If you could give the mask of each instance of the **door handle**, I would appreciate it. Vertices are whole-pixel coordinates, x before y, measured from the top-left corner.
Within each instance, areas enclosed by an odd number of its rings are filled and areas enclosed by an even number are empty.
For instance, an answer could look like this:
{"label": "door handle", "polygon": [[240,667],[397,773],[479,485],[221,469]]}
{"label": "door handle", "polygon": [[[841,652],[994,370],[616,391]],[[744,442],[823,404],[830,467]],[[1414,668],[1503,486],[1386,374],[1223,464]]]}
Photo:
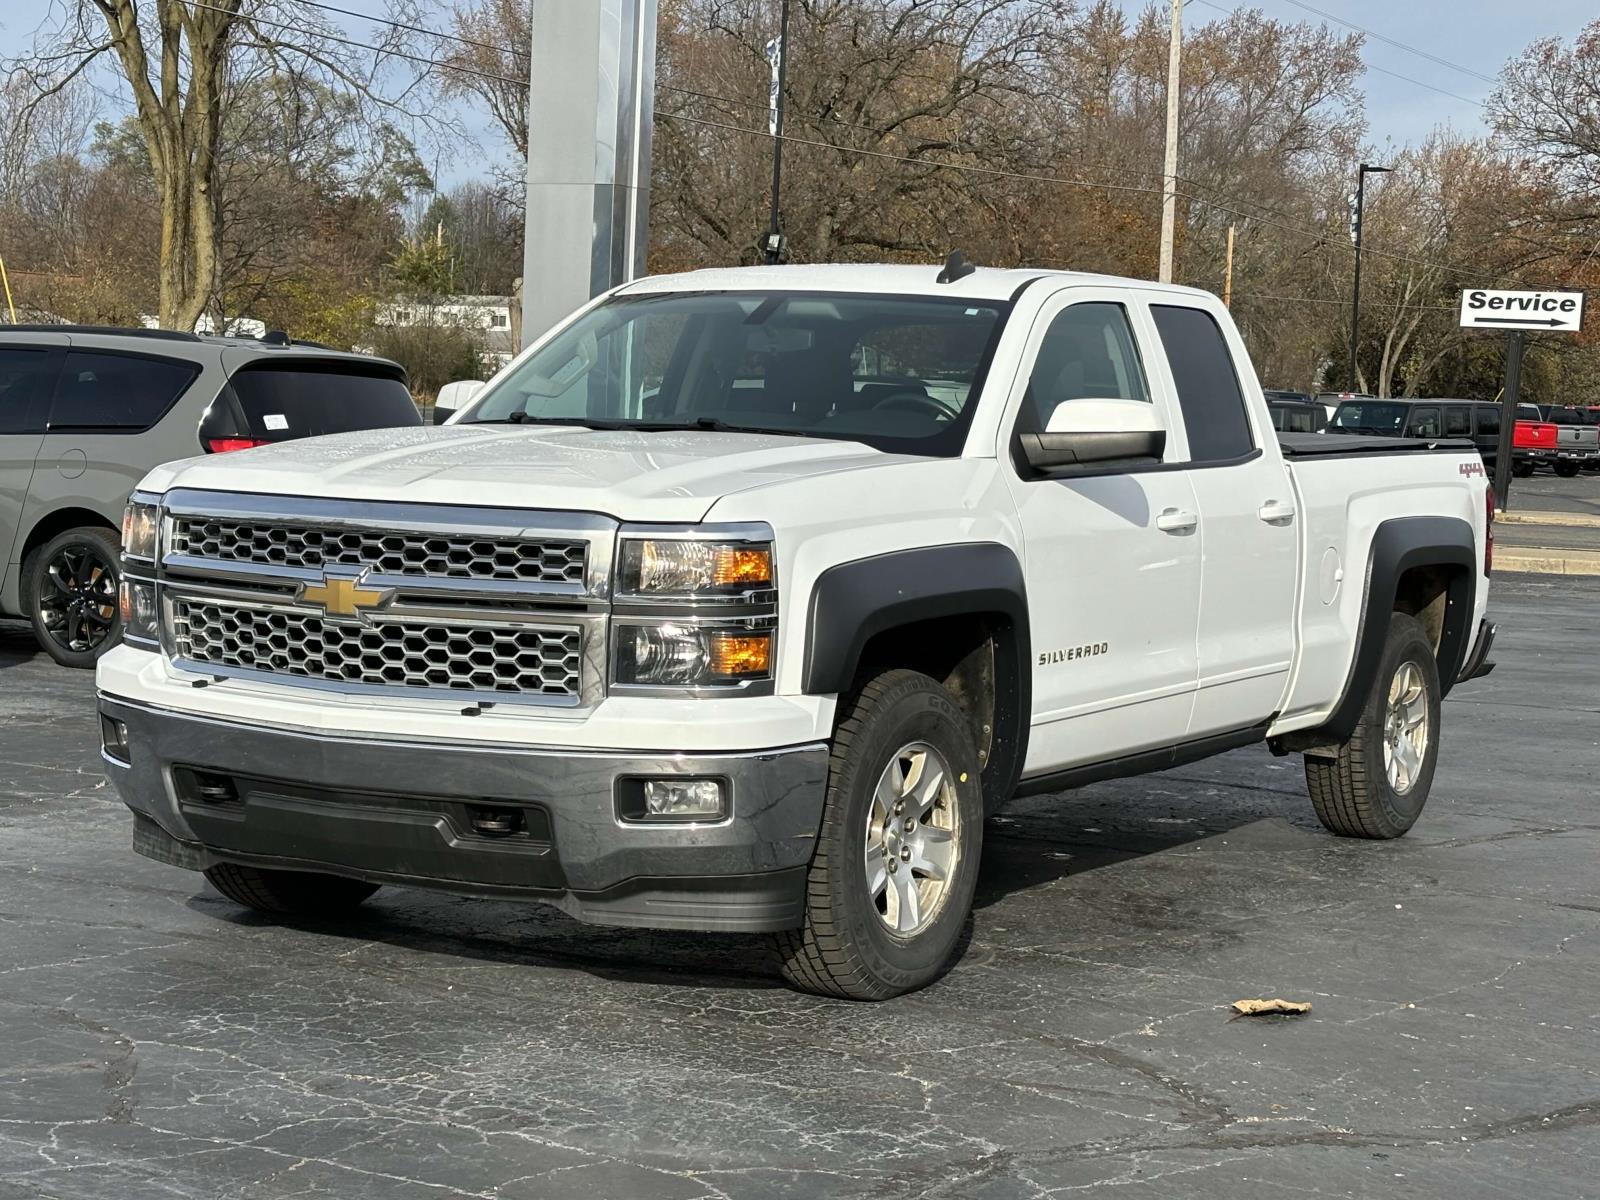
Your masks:
{"label": "door handle", "polygon": [[1258,510],[1258,518],[1265,523],[1287,522],[1296,515],[1297,509],[1293,503],[1274,500],[1268,500]]}
{"label": "door handle", "polygon": [[1197,514],[1190,511],[1173,508],[1169,508],[1162,511],[1156,518],[1157,529],[1171,533],[1186,533],[1194,530],[1198,522]]}

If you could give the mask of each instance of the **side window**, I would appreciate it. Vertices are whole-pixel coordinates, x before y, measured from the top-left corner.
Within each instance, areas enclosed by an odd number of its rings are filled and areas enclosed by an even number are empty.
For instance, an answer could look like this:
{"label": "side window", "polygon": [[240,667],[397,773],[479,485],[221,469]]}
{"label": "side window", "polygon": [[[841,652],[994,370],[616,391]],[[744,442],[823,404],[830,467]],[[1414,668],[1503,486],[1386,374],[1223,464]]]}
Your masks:
{"label": "side window", "polygon": [[1471,432],[1471,424],[1467,408],[1452,407],[1445,410],[1445,418],[1444,431],[1446,436],[1469,436]]}
{"label": "side window", "polygon": [[43,429],[45,407],[53,385],[59,358],[54,352],[41,348],[0,347],[0,434],[38,432]]}
{"label": "side window", "polygon": [[1477,433],[1482,434],[1498,434],[1500,427],[1500,412],[1498,408],[1485,406],[1476,409]]}
{"label": "side window", "polygon": [[1165,305],[1150,306],[1176,386],[1193,462],[1225,461],[1243,457],[1255,449],[1245,403],[1228,347],[1214,319],[1202,309]]}
{"label": "side window", "polygon": [[198,374],[199,369],[195,364],[159,358],[75,350],[66,354],[51,411],[50,428],[102,430],[113,432],[138,432],[156,424]]}
{"label": "side window", "polygon": [[1042,432],[1058,404],[1076,399],[1120,399],[1147,402],[1151,399],[1126,311],[1120,303],[1088,302],[1068,306],[1053,319],[1041,342],[1030,377],[1018,424],[1019,432]]}
{"label": "side window", "polygon": [[1432,407],[1415,409],[1410,432],[1410,436],[1428,438],[1441,436],[1440,409]]}

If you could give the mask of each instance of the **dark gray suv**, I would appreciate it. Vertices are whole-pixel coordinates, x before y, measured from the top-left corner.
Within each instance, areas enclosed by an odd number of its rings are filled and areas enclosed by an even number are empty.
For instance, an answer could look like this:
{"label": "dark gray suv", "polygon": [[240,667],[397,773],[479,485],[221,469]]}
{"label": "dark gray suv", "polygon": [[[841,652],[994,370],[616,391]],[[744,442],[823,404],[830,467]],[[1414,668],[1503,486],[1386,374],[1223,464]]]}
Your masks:
{"label": "dark gray suv", "polygon": [[173,332],[72,326],[0,326],[0,615],[27,616],[45,650],[62,664],[87,668],[120,634],[118,574],[123,509],[130,491],[147,471],[162,462],[321,434],[422,423],[399,364],[269,334],[263,339],[207,337]]}

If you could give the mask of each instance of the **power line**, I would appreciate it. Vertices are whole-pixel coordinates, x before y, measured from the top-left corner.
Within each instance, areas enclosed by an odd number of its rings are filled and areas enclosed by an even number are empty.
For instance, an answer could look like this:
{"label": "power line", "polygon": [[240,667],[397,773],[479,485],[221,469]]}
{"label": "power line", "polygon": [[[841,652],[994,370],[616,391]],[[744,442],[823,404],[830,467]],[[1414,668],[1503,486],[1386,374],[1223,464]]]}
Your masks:
{"label": "power line", "polygon": [[[1392,69],[1376,65],[1363,59],[1363,68],[1412,84],[1481,109],[1487,107],[1485,101],[1473,99],[1447,89]],[[1381,35],[1337,18],[1329,18],[1374,38],[1410,49]],[[1231,15],[1238,10],[1207,0],[1186,0],[1186,3],[1199,3],[1226,15]],[[1496,80],[1465,68],[1457,67],[1493,84]],[[1322,16],[1329,16],[1308,5],[1297,4],[1302,8]],[[1441,60],[1446,67],[1455,65]],[[1289,3],[1297,3],[1297,0],[1284,0]]]}
{"label": "power line", "polygon": [[[791,143],[938,170],[946,170],[1103,191],[1160,195],[1163,188],[1013,171],[971,164],[951,163],[817,140],[788,134],[774,135],[766,130],[668,112],[657,112],[657,117],[759,137],[776,137]],[[495,72],[486,71],[321,32],[317,36],[351,47],[400,58],[423,65],[505,83],[521,84],[525,81]],[[1274,220],[1191,192],[1183,196],[1185,200],[1327,243],[1328,231]],[[1464,278],[1517,279],[1511,275],[1476,276],[1471,268],[1458,268],[1446,263],[1388,251],[1365,248],[1369,255],[1449,270]],[[193,6],[237,17],[242,21],[285,29],[297,29],[301,26],[254,15],[246,17],[202,0],[189,0]],[[1326,250],[1337,249],[1337,244],[1328,244]]]}
{"label": "power line", "polygon": [[1355,23],[1316,7],[1302,0],[1284,0],[1284,2],[1306,11],[1354,30],[1383,43],[1488,83],[1493,84],[1497,82],[1495,78],[1473,69]]}

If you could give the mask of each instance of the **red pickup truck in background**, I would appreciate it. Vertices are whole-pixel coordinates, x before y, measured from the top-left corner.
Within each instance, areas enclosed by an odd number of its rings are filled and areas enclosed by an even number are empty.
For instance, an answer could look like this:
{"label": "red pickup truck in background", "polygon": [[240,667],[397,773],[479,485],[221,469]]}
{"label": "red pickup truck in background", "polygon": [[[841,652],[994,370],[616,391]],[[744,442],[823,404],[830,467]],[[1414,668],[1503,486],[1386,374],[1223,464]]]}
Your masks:
{"label": "red pickup truck in background", "polygon": [[1600,466],[1600,429],[1595,426],[1589,411],[1553,406],[1542,411],[1533,404],[1518,405],[1513,441],[1513,474],[1526,478],[1540,465],[1549,465],[1559,476],[1575,477],[1583,468]]}

